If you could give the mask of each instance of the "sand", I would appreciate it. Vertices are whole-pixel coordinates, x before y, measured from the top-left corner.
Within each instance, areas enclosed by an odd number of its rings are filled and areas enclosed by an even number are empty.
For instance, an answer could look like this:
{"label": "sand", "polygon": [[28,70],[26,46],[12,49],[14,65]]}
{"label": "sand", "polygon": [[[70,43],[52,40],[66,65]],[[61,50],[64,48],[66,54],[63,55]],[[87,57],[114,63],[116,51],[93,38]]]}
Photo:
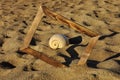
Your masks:
{"label": "sand", "polygon": [[[120,27],[119,22],[120,24],[120,0],[0,0],[0,80],[120,80]],[[44,17],[40,23],[39,26],[36,31],[31,42],[30,47],[51,57],[63,63],[69,67],[65,68],[57,68],[53,66],[46,63],[39,59],[37,59],[31,55],[25,54],[18,51],[21,46],[23,42],[23,40],[35,16],[40,5],[41,4],[42,4],[52,10],[81,25],[93,30],[101,35],[88,60],[85,66],[78,66],[77,64],[81,55],[85,48],[90,38],[84,34],[81,34],[68,27],[68,26],[60,23],[46,16],[44,16]],[[61,49],[53,50],[48,46],[48,41],[50,37],[54,34],[59,34],[57,33],[66,35],[73,42],[67,46]]]}

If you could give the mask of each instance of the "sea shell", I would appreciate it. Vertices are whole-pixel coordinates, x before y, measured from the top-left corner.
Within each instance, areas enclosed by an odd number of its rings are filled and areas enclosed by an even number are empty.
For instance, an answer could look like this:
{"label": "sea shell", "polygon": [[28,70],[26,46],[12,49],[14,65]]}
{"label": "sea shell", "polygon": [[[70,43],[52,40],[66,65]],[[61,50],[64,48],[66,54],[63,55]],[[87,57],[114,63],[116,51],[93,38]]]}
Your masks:
{"label": "sea shell", "polygon": [[49,44],[50,48],[55,49],[62,48],[69,44],[68,38],[66,36],[62,34],[54,34],[49,40]]}

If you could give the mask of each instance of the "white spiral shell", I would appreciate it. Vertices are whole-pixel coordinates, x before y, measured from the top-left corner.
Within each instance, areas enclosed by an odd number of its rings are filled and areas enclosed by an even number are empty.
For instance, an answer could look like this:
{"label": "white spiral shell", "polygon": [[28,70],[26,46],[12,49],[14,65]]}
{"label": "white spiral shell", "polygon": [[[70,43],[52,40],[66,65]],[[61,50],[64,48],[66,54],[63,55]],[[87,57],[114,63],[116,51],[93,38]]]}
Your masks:
{"label": "white spiral shell", "polygon": [[64,46],[68,45],[69,42],[67,37],[62,34],[54,34],[49,40],[49,45],[52,49],[56,49],[66,47]]}

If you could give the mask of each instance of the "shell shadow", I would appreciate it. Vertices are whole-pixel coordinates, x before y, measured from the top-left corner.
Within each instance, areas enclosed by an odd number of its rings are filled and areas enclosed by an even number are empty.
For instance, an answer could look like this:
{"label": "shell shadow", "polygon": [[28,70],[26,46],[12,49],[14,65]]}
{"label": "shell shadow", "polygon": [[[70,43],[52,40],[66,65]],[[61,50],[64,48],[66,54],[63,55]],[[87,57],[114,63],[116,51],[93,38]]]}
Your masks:
{"label": "shell shadow", "polygon": [[69,66],[73,60],[78,59],[79,59],[78,55],[79,57],[78,53],[73,49],[76,47],[81,45],[77,45],[80,44],[82,41],[82,37],[80,36],[78,36],[70,39],[69,38],[69,43],[72,44],[73,44],[73,45],[66,49],[66,50],[70,56],[70,57],[67,56],[61,53],[58,53],[58,56],[60,56],[64,58],[65,60],[65,62],[63,64],[67,66]]}
{"label": "shell shadow", "polygon": [[82,37],[80,36],[76,36],[78,37],[71,38],[69,39],[69,43],[72,44],[80,44],[82,41]]}
{"label": "shell shadow", "polygon": [[[65,62],[63,64],[67,66],[69,66],[73,60],[78,59],[80,59],[79,55],[75,49],[75,48],[79,46],[84,47],[88,45],[80,45],[80,44],[82,41],[82,37],[80,36],[79,36],[69,39],[69,43],[72,44],[73,44],[73,45],[66,49],[67,53],[71,56],[69,57],[61,53],[58,53],[58,56],[60,56],[64,58],[65,60]],[[86,64],[88,65],[86,66],[93,68],[97,68],[97,64],[100,62],[93,60],[88,60]]]}

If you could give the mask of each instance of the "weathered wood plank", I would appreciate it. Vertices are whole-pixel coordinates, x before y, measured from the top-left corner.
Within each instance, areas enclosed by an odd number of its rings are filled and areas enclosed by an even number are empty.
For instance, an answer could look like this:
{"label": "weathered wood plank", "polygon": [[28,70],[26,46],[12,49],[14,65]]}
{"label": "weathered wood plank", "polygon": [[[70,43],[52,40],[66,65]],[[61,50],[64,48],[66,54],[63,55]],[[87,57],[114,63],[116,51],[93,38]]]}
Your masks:
{"label": "weathered wood plank", "polygon": [[24,40],[22,47],[21,46],[20,50],[24,49],[28,47],[35,32],[39,24],[39,21],[40,23],[42,16],[43,18],[44,13],[41,6],[39,7],[41,8],[39,8],[37,13],[33,21],[31,26],[30,27],[30,28],[25,37]]}
{"label": "weathered wood plank", "polygon": [[89,43],[83,53],[78,63],[78,65],[84,65],[85,64],[87,60],[90,55],[90,54],[93,49],[93,48],[98,40],[100,36],[98,36],[91,38],[91,39]]}
{"label": "weathered wood plank", "polygon": [[65,67],[65,65],[64,65],[58,61],[53,59],[54,58],[51,58],[44,54],[32,49],[28,47],[28,48],[23,49],[22,52],[27,53],[34,56],[35,57],[40,59],[51,65],[55,66],[56,67]]}

